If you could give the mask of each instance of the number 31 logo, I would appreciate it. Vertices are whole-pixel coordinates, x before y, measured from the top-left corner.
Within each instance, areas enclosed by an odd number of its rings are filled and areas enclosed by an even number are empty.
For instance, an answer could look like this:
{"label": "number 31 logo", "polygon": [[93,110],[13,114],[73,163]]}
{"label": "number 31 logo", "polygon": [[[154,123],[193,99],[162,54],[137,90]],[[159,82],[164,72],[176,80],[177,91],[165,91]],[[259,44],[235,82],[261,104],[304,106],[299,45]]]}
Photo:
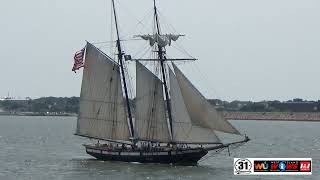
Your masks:
{"label": "number 31 logo", "polygon": [[234,171],[235,169],[234,173],[235,175],[242,174],[246,174],[251,173],[252,163],[247,159],[240,159],[236,160],[236,161],[234,165]]}

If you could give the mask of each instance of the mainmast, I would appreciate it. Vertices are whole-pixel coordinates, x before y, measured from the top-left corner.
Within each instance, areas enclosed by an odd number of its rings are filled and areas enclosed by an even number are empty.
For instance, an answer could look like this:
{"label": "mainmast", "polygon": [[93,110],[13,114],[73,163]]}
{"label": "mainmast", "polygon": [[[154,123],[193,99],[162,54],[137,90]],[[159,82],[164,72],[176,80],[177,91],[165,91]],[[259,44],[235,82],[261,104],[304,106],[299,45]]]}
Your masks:
{"label": "mainmast", "polygon": [[[169,120],[170,128],[171,138],[173,138],[172,123],[172,119],[171,106],[170,102],[168,89],[166,79],[165,71],[164,62],[166,59],[164,47],[161,47],[158,43],[158,55],[160,62],[163,79],[163,83],[165,91],[166,101],[167,108]],[[157,34],[160,35],[161,35],[158,14],[155,0],[154,1],[154,14],[156,26]]]}
{"label": "mainmast", "polygon": [[131,136],[134,137],[134,131],[132,117],[130,105],[129,100],[127,87],[125,75],[123,61],[123,56],[120,39],[118,27],[117,17],[116,12],[114,0],[112,0],[113,10],[115,21],[116,31],[117,35],[117,39],[116,43],[118,52],[118,59],[120,63],[121,72],[123,83],[126,100],[127,110],[128,110],[129,122],[130,123],[129,127],[131,131]]}

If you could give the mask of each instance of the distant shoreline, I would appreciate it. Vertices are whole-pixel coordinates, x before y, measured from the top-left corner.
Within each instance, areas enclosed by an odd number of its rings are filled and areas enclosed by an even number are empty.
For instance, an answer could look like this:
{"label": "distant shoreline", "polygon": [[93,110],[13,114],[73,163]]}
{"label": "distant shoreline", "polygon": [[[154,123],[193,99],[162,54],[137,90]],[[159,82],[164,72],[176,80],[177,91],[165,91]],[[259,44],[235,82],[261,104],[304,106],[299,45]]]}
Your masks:
{"label": "distant shoreline", "polygon": [[[316,113],[306,112],[303,113],[299,112],[223,112],[223,116],[228,120],[234,120],[238,121],[245,120],[255,120],[260,121],[258,120],[273,121],[301,121],[316,122],[320,122],[320,113]],[[0,116],[50,116],[71,117],[77,117],[77,114],[73,113],[50,113],[30,112],[0,112]]]}
{"label": "distant shoreline", "polygon": [[76,117],[77,115],[78,114],[72,113],[51,113],[35,112],[0,112],[0,116],[53,116],[70,117]]}
{"label": "distant shoreline", "polygon": [[228,120],[259,120],[278,121],[303,121],[316,122],[320,122],[320,113],[316,113],[306,112],[305,113],[301,112],[224,112],[224,117]]}

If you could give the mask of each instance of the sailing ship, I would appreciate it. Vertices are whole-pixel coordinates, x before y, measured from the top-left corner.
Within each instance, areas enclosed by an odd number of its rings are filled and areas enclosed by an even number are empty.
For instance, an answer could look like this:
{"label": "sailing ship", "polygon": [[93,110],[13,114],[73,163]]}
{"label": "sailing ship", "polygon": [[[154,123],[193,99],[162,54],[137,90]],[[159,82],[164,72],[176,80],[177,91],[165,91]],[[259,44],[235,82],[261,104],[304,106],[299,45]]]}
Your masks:
{"label": "sailing ship", "polygon": [[[137,35],[136,37],[146,40],[153,49],[156,58],[150,59],[133,59],[122,50],[122,43],[119,34],[115,4],[112,0],[113,13],[117,35],[116,45],[117,49],[117,59],[113,59],[93,44],[88,42],[83,50],[84,66],[81,90],[79,115],[77,120],[76,135],[98,140],[97,144],[84,145],[88,154],[98,159],[108,161],[118,161],[148,163],[186,164],[191,165],[195,164],[210,151],[216,151],[247,142],[249,138],[240,134],[238,130],[223,118],[192,83],[188,79],[175,63],[177,60],[184,61],[195,59],[168,59],[166,53],[166,47],[184,35],[161,34],[157,6],[154,0],[154,20],[156,29],[153,34]],[[135,61],[136,69],[136,90],[134,112],[128,93],[128,72],[125,65],[126,60]],[[223,144],[217,135],[216,131],[233,134],[241,135],[243,139],[232,143]],[[141,61],[149,61],[156,62],[159,74],[154,73],[141,63]]]}

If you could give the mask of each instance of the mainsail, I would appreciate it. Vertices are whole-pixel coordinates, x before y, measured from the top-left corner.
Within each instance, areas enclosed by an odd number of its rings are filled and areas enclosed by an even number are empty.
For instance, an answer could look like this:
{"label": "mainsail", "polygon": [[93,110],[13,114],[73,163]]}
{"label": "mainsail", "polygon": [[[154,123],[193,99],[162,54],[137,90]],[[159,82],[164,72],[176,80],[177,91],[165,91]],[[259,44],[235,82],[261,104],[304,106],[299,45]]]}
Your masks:
{"label": "mainsail", "polygon": [[173,122],[173,140],[177,142],[192,143],[220,143],[219,137],[217,137],[212,129],[206,127],[202,127],[193,122],[190,117],[188,112],[176,77],[169,67],[170,86],[171,102],[172,106]]}
{"label": "mainsail", "polygon": [[129,132],[126,112],[124,106],[124,101],[121,83],[119,66],[113,60],[91,44],[87,42],[85,58],[85,64],[82,83],[80,99],[80,107],[76,132],[77,135],[103,139],[124,140],[129,140]]}
{"label": "mainsail", "polygon": [[184,75],[174,63],[173,65],[176,76],[181,92],[184,102],[192,123],[201,127],[233,134],[240,134],[238,130],[234,127],[219,114],[214,108],[206,99],[193,85]]}
{"label": "mainsail", "polygon": [[135,135],[138,139],[155,141],[166,142],[170,142],[170,136],[169,132],[166,118],[165,103],[164,101],[162,84],[161,80],[145,67],[145,66],[138,62],[136,62],[136,90],[137,94],[136,95],[135,128]]}

